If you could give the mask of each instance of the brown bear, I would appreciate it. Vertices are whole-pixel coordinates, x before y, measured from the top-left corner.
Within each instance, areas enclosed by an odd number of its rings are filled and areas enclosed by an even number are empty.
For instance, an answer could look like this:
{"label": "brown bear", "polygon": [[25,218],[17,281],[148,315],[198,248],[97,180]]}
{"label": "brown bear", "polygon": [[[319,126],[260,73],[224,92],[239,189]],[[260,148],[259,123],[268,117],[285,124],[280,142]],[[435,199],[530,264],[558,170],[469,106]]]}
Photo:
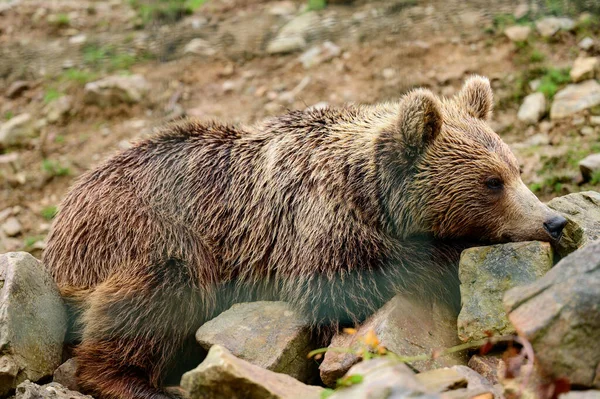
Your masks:
{"label": "brown bear", "polygon": [[412,90],[398,101],[374,106],[355,106],[297,111],[248,127],[234,127],[217,123],[181,122],[111,158],[81,177],[62,203],[50,233],[44,260],[68,302],[81,313],[77,324],[82,328],[77,354],[81,385],[99,398],[170,398],[179,394],[162,388],[162,379],[174,355],[201,324],[239,300],[270,299],[286,300],[310,314],[316,327],[360,321],[400,290],[425,293],[451,284],[446,265],[455,264],[462,248],[457,239],[491,242],[526,240],[558,241],[566,221],[539,201],[521,181],[517,159],[487,124],[493,105],[491,86],[486,78],[472,77],[454,99],[439,99],[428,90]]}

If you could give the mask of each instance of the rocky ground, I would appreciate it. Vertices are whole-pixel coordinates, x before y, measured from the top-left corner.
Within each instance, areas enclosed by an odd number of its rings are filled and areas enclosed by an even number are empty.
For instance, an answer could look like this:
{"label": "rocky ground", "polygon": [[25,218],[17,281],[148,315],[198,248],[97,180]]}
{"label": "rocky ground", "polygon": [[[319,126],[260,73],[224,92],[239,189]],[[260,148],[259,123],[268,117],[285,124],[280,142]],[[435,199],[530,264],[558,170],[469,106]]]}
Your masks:
{"label": "rocky ground", "polygon": [[586,156],[600,151],[600,85],[596,82],[599,24],[594,2],[584,6],[556,0],[528,6],[509,2],[420,1],[414,0],[331,2],[324,8],[322,2],[232,0],[213,2],[174,0],[161,2],[135,1],[3,0],[0,4],[0,214],[0,252],[22,249],[39,255],[52,218],[62,197],[77,176],[137,138],[151,134],[154,128],[183,116],[217,119],[235,123],[252,123],[266,116],[309,106],[339,105],[345,102],[373,103],[395,98],[414,86],[425,86],[442,95],[452,95],[471,72],[485,75],[491,78],[497,100],[492,125],[515,150],[522,164],[524,181],[543,199],[599,186],[598,156],[585,159],[580,173],[579,164]]}
{"label": "rocky ground", "polygon": [[[425,86],[441,95],[452,96],[470,73],[487,75],[494,86],[496,109],[492,124],[522,162],[523,180],[540,196],[569,219],[561,245],[556,251],[541,243],[523,243],[477,248],[465,252],[460,266],[462,309],[458,316],[436,302],[414,304],[410,298],[395,297],[356,331],[334,337],[332,347],[349,349],[350,353],[327,352],[318,362],[304,358],[312,346],[305,321],[283,303],[239,304],[198,330],[197,341],[209,352],[205,361],[181,380],[193,398],[208,397],[276,397],[374,397],[389,391],[412,397],[445,398],[555,397],[571,388],[578,389],[560,398],[599,398],[600,376],[598,265],[596,240],[600,237],[600,197],[592,191],[600,188],[600,69],[599,10],[595,2],[550,1],[524,4],[505,1],[412,0],[329,2],[235,0],[177,1],[0,0],[0,253],[22,250],[40,255],[49,226],[62,197],[77,176],[163,124],[184,117],[214,118],[234,123],[250,123],[286,110],[351,102],[371,103],[393,99],[412,87]],[[17,398],[77,396],[73,360],[64,363],[61,349],[65,315],[54,287],[35,259],[23,253],[0,256],[1,295],[0,396],[14,392]],[[430,356],[455,345],[472,345],[489,336],[518,334],[513,345],[485,353],[459,351],[442,356]],[[381,356],[387,350],[407,357],[408,367],[393,356]],[[302,383],[337,386],[335,393]],[[30,325],[31,335],[16,334],[19,325]],[[42,386],[23,381],[47,382],[54,373],[54,383]],[[358,359],[372,357],[377,358],[357,364]],[[273,346],[265,349],[265,336]]]}

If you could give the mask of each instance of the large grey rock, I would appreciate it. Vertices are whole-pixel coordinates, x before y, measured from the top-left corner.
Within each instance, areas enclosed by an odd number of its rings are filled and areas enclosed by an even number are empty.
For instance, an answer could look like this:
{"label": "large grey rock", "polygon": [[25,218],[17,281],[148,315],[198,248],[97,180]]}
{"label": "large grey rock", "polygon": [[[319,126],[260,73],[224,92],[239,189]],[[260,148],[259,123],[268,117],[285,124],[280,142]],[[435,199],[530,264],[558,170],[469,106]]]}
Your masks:
{"label": "large grey rock", "polygon": [[88,103],[106,107],[123,103],[136,103],[140,102],[149,90],[149,84],[143,76],[137,75],[124,76],[118,75],[110,76],[94,82],[87,83],[85,86],[85,101]]}
{"label": "large grey rock", "polygon": [[32,127],[32,118],[30,114],[26,113],[14,117],[0,125],[0,147],[5,146],[9,146],[21,144],[25,139],[34,135],[34,131]]}
{"label": "large grey rock", "polygon": [[572,385],[600,388],[600,241],[594,241],[563,259],[543,277],[530,285],[514,288],[506,293],[504,301],[510,320],[518,332],[532,344],[538,364],[548,375],[557,378],[567,378]]}
{"label": "large grey rock", "polygon": [[15,399],[93,399],[91,396],[82,394],[76,391],[70,390],[59,384],[54,382],[41,386],[26,380],[18,386],[16,390]]}
{"label": "large grey rock", "polygon": [[550,112],[550,116],[553,120],[565,118],[600,104],[600,85],[594,80],[590,80],[576,84],[571,84],[557,93],[554,98]]}
{"label": "large grey rock", "polygon": [[579,162],[579,166],[584,182],[590,181],[594,174],[600,172],[600,153],[598,153],[589,155]]}
{"label": "large grey rock", "polygon": [[469,248],[461,253],[459,272],[462,308],[458,317],[458,334],[460,339],[465,342],[486,338],[489,332],[500,335],[513,334],[514,330],[509,321],[502,305],[502,299],[505,292],[511,288],[533,282],[547,272],[553,266],[553,253],[550,244],[542,242],[519,242],[489,246]]}
{"label": "large grey rock", "polygon": [[[400,356],[413,356],[431,352],[436,349],[451,347],[460,343],[456,335],[456,313],[446,305],[432,298],[428,301],[420,301],[398,294],[364,323],[358,330],[356,334],[339,334],[335,336],[330,344],[330,348],[351,348],[356,347],[361,338],[372,332],[376,334],[382,345],[390,351]],[[326,385],[331,386],[335,385],[336,380],[344,375],[350,367],[359,361],[358,357],[349,353],[339,353],[328,350],[319,368],[321,378]],[[417,361],[410,364],[417,370],[423,371],[435,368],[466,364],[467,360],[463,352],[424,361]]]}
{"label": "large grey rock", "polygon": [[560,241],[555,247],[559,255],[565,256],[590,242],[600,238],[600,193],[592,191],[576,193],[552,199],[547,204],[549,207],[561,213],[568,221],[563,231],[563,235]]}
{"label": "large grey rock", "polygon": [[0,254],[0,397],[27,379],[34,381],[51,376],[54,370],[60,365],[63,342],[66,330],[67,320],[65,309],[57,288],[52,278],[39,261],[26,252]]}
{"label": "large grey rock", "polygon": [[345,376],[360,376],[362,381],[345,388],[337,389],[335,393],[328,398],[331,399],[366,399],[389,398],[421,398],[434,399],[441,398],[439,394],[435,393],[430,393],[423,384],[419,382],[412,370],[406,365],[400,362],[385,357],[370,360],[359,363],[353,366]]}
{"label": "large grey rock", "polygon": [[238,304],[234,305],[228,310],[201,326],[196,333],[196,338],[200,345],[207,350],[214,345],[220,345],[228,349],[234,356],[271,371],[287,374],[301,381],[311,381],[317,374],[316,366],[314,360],[307,358],[307,354],[313,349],[310,338],[309,322],[305,317],[292,309],[286,302],[258,302]]}
{"label": "large grey rock", "polygon": [[544,37],[550,37],[557,33],[559,30],[563,30],[568,31],[574,28],[574,21],[569,18],[546,17],[536,22],[536,28],[540,35]]}
{"label": "large grey rock", "polygon": [[600,67],[600,60],[596,57],[580,57],[575,60],[572,67],[570,71],[570,75],[571,79],[575,83],[590,79],[593,79],[596,75]]}
{"label": "large grey rock", "polygon": [[523,102],[518,112],[518,119],[522,121],[527,123],[534,124],[538,122],[543,116],[546,111],[546,101],[545,97],[543,93],[532,93],[525,97]]}
{"label": "large grey rock", "polygon": [[310,34],[311,29],[314,29],[319,23],[319,19],[316,13],[312,12],[309,12],[298,16],[290,21],[282,27],[275,38],[267,45],[267,52],[272,54],[293,52],[305,48],[307,44],[307,40]]}
{"label": "large grey rock", "polygon": [[318,399],[323,388],[306,385],[287,375],[273,372],[251,364],[234,356],[226,349],[215,344],[210,350],[205,360],[196,368],[184,374],[181,381],[181,385],[188,393],[190,399],[261,399],[265,398],[278,399],[290,399],[294,398],[303,399]]}

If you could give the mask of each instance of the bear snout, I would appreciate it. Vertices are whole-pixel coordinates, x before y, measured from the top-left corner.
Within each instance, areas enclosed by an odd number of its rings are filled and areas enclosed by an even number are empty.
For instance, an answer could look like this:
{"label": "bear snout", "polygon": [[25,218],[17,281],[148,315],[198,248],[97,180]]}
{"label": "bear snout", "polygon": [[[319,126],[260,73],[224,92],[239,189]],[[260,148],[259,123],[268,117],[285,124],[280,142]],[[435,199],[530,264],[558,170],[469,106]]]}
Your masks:
{"label": "bear snout", "polygon": [[559,215],[555,215],[546,220],[543,224],[544,228],[548,233],[554,240],[559,241],[561,237],[564,228],[567,223],[567,221],[564,217]]}

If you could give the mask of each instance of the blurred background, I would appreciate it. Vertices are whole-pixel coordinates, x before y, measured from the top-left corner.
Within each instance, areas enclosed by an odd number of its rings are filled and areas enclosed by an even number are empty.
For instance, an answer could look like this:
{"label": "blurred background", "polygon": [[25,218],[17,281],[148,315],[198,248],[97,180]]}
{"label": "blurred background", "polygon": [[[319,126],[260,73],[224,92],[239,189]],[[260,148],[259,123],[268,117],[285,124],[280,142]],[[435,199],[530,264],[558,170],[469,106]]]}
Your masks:
{"label": "blurred background", "polygon": [[522,165],[524,182],[543,200],[570,192],[600,188],[600,165],[580,168],[580,162],[591,154],[600,152],[600,94],[598,56],[600,52],[600,1],[387,0],[373,1],[295,0],[269,1],[253,0],[0,0],[0,253],[21,249],[39,254],[59,203],[77,177],[110,155],[131,145],[130,141],[145,137],[162,125],[185,116],[247,124],[292,109],[340,105],[347,102],[372,103],[395,99],[410,88],[423,86],[447,97],[455,94],[469,74],[476,73],[490,77],[495,92],[495,111],[491,125],[514,150]]}

